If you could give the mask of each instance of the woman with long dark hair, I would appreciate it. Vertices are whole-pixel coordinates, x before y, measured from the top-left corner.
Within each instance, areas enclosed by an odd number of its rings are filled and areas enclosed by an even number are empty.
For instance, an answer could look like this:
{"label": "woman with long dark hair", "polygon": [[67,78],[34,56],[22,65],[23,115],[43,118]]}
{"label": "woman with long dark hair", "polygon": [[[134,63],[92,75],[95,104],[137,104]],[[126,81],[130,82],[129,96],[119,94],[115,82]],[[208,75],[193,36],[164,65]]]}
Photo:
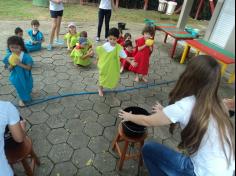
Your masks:
{"label": "woman with long dark hair", "polygon": [[183,129],[181,133],[181,141],[178,146],[181,152],[175,151],[161,144],[151,142],[147,142],[144,146],[142,152],[145,163],[151,176],[162,176],[166,175],[171,176],[232,176],[235,169],[234,165],[235,163],[235,131],[226,108],[218,94],[218,90],[221,78],[220,67],[216,60],[209,56],[202,55],[192,59],[185,70],[180,77],[176,85],[169,95],[169,106],[163,107],[158,103],[154,108],[154,114],[148,117],[141,115],[135,115],[121,111],[118,115],[125,121],[131,121],[138,124],[148,126],[159,126],[168,125],[179,122],[182,129]]}

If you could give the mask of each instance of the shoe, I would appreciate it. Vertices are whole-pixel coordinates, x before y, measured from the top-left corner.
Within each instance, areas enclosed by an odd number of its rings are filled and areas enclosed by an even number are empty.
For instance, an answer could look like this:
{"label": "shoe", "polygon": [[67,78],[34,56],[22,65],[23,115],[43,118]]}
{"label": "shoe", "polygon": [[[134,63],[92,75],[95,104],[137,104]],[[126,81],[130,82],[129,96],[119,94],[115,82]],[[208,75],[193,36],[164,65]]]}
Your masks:
{"label": "shoe", "polygon": [[64,45],[64,41],[59,39],[56,39],[54,43],[60,45]]}
{"label": "shoe", "polygon": [[48,44],[47,49],[48,51],[52,51],[52,45],[50,44]]}
{"label": "shoe", "polygon": [[98,37],[96,37],[96,42],[100,42],[100,38]]}
{"label": "shoe", "polygon": [[23,101],[21,100],[20,99],[18,105],[19,103],[19,107],[25,107],[25,105]]}

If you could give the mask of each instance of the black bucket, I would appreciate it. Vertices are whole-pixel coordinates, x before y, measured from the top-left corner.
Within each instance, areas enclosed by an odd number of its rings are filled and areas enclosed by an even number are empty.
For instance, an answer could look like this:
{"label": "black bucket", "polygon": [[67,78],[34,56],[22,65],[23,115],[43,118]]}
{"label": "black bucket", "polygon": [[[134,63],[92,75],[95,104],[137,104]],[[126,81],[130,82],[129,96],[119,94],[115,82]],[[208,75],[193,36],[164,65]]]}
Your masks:
{"label": "black bucket", "polygon": [[[123,131],[124,133],[127,137],[136,138],[143,136],[146,132],[147,131],[147,127],[140,125],[134,123],[129,121],[127,121],[122,123]],[[126,112],[132,112],[132,114],[141,115],[146,115],[146,116],[150,115],[145,109],[138,107],[129,107],[123,110]]]}
{"label": "black bucket", "polygon": [[126,23],[120,22],[118,24],[118,29],[125,30]]}

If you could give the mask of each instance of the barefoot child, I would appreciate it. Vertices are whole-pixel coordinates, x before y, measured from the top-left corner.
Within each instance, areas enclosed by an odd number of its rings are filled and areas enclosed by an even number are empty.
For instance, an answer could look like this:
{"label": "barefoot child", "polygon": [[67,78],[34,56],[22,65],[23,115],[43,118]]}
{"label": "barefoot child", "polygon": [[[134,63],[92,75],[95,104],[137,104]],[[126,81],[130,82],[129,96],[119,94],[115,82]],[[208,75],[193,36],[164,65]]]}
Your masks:
{"label": "barefoot child", "polygon": [[32,20],[31,25],[32,28],[27,31],[28,34],[30,38],[30,41],[28,41],[25,43],[27,51],[30,52],[37,51],[41,50],[42,46],[42,42],[44,42],[44,37],[42,33],[42,32],[39,31],[39,28],[40,24],[38,20]]}
{"label": "barefoot child", "polygon": [[151,46],[147,46],[150,45],[146,43],[154,34],[153,28],[149,26],[145,26],[145,27],[142,32],[143,36],[137,39],[136,40],[136,48],[137,52],[134,58],[138,65],[139,66],[135,67],[130,66],[130,70],[134,72],[136,74],[135,81],[138,82],[139,82],[139,75],[141,75],[144,82],[148,82],[147,78],[146,77],[148,73],[149,68],[149,64],[150,56],[152,52],[153,47]]}
{"label": "barefoot child", "polygon": [[127,59],[135,68],[135,62],[130,60],[127,56],[121,45],[117,44],[117,41],[119,37],[119,30],[116,28],[111,28],[108,33],[108,42],[103,45],[96,48],[96,50],[98,57],[98,63],[97,63],[99,71],[99,95],[102,96],[104,95],[103,90],[103,88],[107,88],[112,89],[116,87],[117,86],[120,79],[120,58],[122,58]]}
{"label": "barefoot child", "polygon": [[31,94],[33,86],[33,80],[31,71],[33,63],[33,61],[30,55],[28,54],[26,49],[24,43],[23,39],[17,36],[13,36],[8,38],[7,44],[9,49],[10,49],[11,53],[9,53],[4,57],[3,61],[5,65],[5,68],[9,68],[10,72],[11,70],[10,78],[9,78],[12,84],[16,89],[18,95],[20,99],[19,102],[19,106],[25,106],[25,103],[30,101],[31,99]]}

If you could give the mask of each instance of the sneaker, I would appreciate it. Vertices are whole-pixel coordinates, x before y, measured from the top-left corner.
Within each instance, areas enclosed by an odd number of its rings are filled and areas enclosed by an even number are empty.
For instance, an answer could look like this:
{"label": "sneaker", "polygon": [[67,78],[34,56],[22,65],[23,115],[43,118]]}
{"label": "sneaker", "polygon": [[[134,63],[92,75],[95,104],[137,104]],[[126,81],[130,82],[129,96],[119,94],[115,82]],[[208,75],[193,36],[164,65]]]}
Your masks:
{"label": "sneaker", "polygon": [[96,37],[96,42],[100,42],[100,38],[98,37]]}
{"label": "sneaker", "polygon": [[59,39],[56,39],[54,43],[60,45],[64,45],[64,41]]}
{"label": "sneaker", "polygon": [[48,44],[47,49],[49,51],[53,50],[52,49],[52,45],[50,44]]}

